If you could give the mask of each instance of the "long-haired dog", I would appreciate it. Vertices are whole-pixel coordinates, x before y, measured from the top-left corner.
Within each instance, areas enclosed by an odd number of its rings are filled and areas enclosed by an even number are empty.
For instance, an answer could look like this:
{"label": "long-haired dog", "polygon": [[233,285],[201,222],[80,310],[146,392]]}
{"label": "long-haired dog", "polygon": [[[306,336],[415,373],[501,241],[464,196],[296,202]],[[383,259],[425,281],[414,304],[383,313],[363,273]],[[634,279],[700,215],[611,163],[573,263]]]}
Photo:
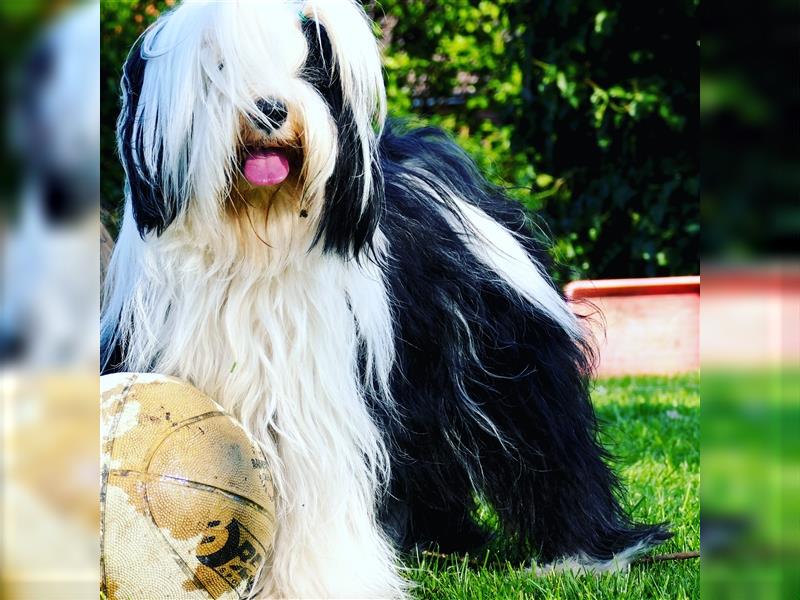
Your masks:
{"label": "long-haired dog", "polygon": [[430,128],[407,131],[385,123],[385,95],[378,47],[365,14],[353,0],[243,1],[233,3],[188,1],[161,17],[135,44],[123,69],[118,147],[127,176],[124,221],[107,278],[102,329],[106,370],[155,371],[187,379],[231,410],[260,441],[271,464],[278,500],[277,533],[264,593],[282,597],[399,597],[406,591],[397,553],[434,544],[446,552],[482,548],[490,533],[473,518],[479,502],[491,504],[505,532],[540,563],[600,570],[626,566],[633,554],[668,537],[662,526],[634,524],[618,503],[619,483],[605,461],[587,388],[590,365],[581,327],[542,267],[544,255],[531,236],[526,212],[483,179],[469,158],[443,134]]}

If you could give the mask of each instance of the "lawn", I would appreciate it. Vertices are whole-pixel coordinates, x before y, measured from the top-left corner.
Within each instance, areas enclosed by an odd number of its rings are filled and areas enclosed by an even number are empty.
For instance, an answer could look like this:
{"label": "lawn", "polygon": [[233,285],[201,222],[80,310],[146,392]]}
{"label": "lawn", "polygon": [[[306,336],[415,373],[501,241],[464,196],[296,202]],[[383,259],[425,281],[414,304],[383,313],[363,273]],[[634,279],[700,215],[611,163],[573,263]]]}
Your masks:
{"label": "lawn", "polygon": [[[668,521],[675,536],[655,552],[666,553],[699,550],[699,378],[696,374],[677,377],[630,377],[597,381],[592,398],[605,428],[602,440],[618,459],[617,468],[628,488],[628,503],[637,520],[651,522]],[[497,556],[440,558],[423,554],[410,563],[408,575],[416,582],[416,598],[479,599],[622,599],[699,598],[699,559],[632,566],[629,573],[598,576],[562,574],[538,578],[521,566],[502,562]]]}

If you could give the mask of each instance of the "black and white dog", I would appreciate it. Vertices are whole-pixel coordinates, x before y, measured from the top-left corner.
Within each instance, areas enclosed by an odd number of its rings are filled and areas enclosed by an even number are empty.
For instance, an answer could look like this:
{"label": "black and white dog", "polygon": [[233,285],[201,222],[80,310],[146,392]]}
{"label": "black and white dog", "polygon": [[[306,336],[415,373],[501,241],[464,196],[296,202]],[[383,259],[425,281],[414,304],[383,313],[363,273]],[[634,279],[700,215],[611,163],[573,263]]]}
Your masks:
{"label": "black and white dog", "polygon": [[445,551],[472,550],[486,544],[488,533],[473,517],[479,500],[492,504],[505,531],[543,565],[602,570],[625,567],[634,554],[669,537],[662,526],[633,524],[618,502],[619,483],[605,461],[588,392],[590,361],[578,322],[542,267],[543,254],[530,235],[527,214],[482,178],[471,161],[442,133],[428,128],[409,131],[385,123],[385,95],[378,47],[365,14],[354,0],[244,1],[233,3],[188,1],[159,19],[134,46],[124,67],[118,144],[127,177],[124,221],[107,279],[102,329],[106,370],[154,371],[187,379],[231,410],[265,447],[278,491],[277,533],[264,593],[280,597],[402,597],[406,592],[397,553],[433,544]]}

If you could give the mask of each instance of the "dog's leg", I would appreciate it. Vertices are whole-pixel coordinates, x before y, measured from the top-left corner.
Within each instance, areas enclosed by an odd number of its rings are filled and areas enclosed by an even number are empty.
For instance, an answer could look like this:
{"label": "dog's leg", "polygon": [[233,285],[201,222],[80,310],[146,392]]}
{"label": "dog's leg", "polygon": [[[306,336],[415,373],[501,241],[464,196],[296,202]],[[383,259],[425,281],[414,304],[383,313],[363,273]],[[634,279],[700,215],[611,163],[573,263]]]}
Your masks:
{"label": "dog's leg", "polygon": [[413,552],[417,550],[432,550],[446,553],[475,552],[484,548],[491,538],[491,532],[476,523],[473,516],[477,507],[473,497],[472,486],[459,470],[450,471],[446,490],[434,481],[421,463],[417,463],[416,468],[406,472],[400,468],[393,469],[394,487],[391,496],[382,508],[381,520],[387,533],[395,542],[396,546],[406,552]]}
{"label": "dog's leg", "polygon": [[[618,501],[621,490],[619,481],[607,463],[609,456],[597,440],[596,419],[586,389],[577,373],[555,373],[551,370],[540,369],[517,383],[517,396],[508,395],[506,423],[514,423],[515,430],[507,430],[515,448],[504,460],[484,461],[485,493],[496,509],[506,530],[519,535],[521,542],[535,555],[539,565],[595,571],[624,569],[636,554],[668,538],[670,534],[660,525],[641,525],[633,522]],[[555,351],[556,344],[551,343],[549,352]],[[526,432],[523,438],[515,432]]]}
{"label": "dog's leg", "polygon": [[[275,408],[269,433],[276,442],[276,462],[279,469],[277,531],[272,568],[272,596],[286,598],[403,598],[407,585],[401,577],[394,550],[377,521],[377,507],[389,459],[384,446],[382,432],[370,412],[363,388],[358,381],[358,351],[366,341],[357,337],[355,312],[364,333],[370,324],[355,292],[346,295],[345,290],[369,288],[374,293],[360,295],[371,299],[373,314],[379,309],[374,304],[382,297],[379,278],[328,260],[292,278],[287,272],[280,279],[280,291],[287,304],[280,304],[267,315],[282,319],[278,322],[264,321],[264,328],[273,332],[264,346],[272,349],[271,361],[263,363],[266,370],[262,384],[254,389],[267,390]],[[260,407],[263,400],[259,398],[245,406]],[[258,372],[255,365],[249,372]]]}
{"label": "dog's leg", "polygon": [[[374,499],[365,490],[357,473],[348,478],[343,472],[327,474],[316,470],[313,458],[287,445],[281,449],[281,456],[288,479],[286,493],[293,501],[279,501],[278,526],[271,572],[268,576],[266,595],[277,598],[404,598],[406,585],[399,574],[394,552],[375,521]],[[313,483],[306,476],[310,469],[316,473]]]}

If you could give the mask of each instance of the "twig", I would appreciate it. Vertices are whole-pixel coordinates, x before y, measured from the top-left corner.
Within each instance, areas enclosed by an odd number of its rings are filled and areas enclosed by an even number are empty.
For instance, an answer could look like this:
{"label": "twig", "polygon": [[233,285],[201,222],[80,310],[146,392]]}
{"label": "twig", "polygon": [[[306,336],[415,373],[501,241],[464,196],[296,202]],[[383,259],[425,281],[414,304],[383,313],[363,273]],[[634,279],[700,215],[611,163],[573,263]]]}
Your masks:
{"label": "twig", "polygon": [[[688,551],[686,552],[681,552],[664,554],[642,557],[633,561],[632,564],[638,565],[651,564],[659,562],[687,560],[696,558],[700,558],[700,551]],[[421,554],[427,556],[439,559],[449,559],[455,555],[426,550],[422,550]],[[475,559],[471,559],[465,555],[461,560],[473,567],[480,567],[479,563]]]}
{"label": "twig", "polygon": [[700,557],[700,551],[689,551],[687,552],[682,552],[648,556],[640,558],[634,561],[634,564],[648,564],[665,561],[671,561],[686,560]]}

